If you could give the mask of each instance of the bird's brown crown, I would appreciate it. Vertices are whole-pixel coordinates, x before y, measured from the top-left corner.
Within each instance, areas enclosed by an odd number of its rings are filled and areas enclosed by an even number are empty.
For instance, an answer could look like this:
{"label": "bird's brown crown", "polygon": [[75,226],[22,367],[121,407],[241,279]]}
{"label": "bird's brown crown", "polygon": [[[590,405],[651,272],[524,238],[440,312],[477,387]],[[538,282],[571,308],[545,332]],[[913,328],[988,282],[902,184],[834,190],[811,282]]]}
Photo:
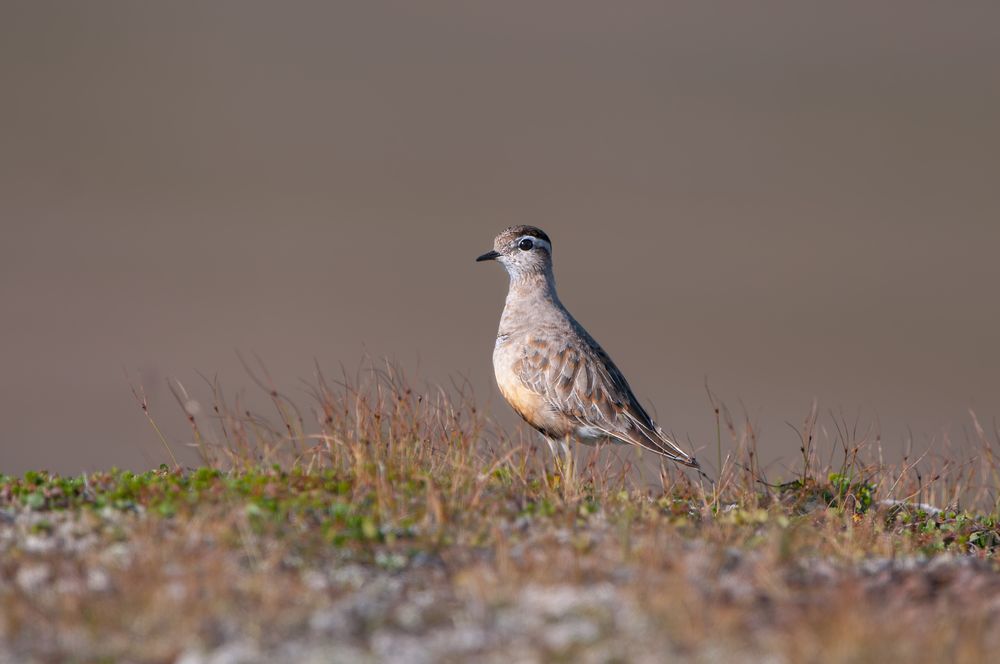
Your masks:
{"label": "bird's brown crown", "polygon": [[506,229],[497,236],[495,240],[495,248],[499,249],[508,245],[518,238],[526,236],[540,239],[546,241],[551,247],[551,241],[545,232],[536,227],[527,225],[515,225]]}

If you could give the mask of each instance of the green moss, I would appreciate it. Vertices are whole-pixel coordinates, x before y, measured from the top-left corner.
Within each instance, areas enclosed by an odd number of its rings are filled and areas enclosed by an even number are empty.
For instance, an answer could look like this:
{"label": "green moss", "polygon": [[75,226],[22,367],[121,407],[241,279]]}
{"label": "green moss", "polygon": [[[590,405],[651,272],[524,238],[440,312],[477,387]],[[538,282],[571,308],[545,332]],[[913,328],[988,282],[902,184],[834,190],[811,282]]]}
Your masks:
{"label": "green moss", "polygon": [[[743,495],[738,503],[706,505],[703,499],[680,487],[674,492],[652,497],[641,491],[602,491],[584,484],[574,500],[561,499],[554,478],[516,478],[509,469],[483,476],[488,480],[478,495],[478,512],[465,502],[462,485],[446,475],[432,476],[424,468],[396,468],[396,480],[383,487],[373,485],[371,477],[350,468],[314,472],[270,466],[229,473],[206,467],[185,471],[162,467],[142,473],[113,469],[84,476],[61,476],[33,470],[20,477],[0,476],[0,509],[40,511],[112,509],[123,512],[140,512],[159,519],[185,519],[201,513],[243,514],[253,531],[304,542],[356,548],[395,544],[404,539],[435,547],[463,536],[488,547],[494,535],[491,524],[525,518],[533,522],[575,523],[581,529],[597,516],[619,527],[626,545],[632,528],[670,526],[684,537],[701,537],[708,528],[720,528],[730,540],[749,547],[760,546],[782,529],[781,548],[790,556],[810,534],[809,524],[825,521],[842,530],[875,525],[904,546],[930,553],[955,550],[993,553],[1000,548],[1000,531],[996,517],[954,509],[930,514],[921,508],[901,505],[875,512],[874,485],[836,472],[825,483],[809,479],[777,485],[776,490]],[[34,527],[45,533],[47,520]],[[422,533],[421,525],[433,524]]]}

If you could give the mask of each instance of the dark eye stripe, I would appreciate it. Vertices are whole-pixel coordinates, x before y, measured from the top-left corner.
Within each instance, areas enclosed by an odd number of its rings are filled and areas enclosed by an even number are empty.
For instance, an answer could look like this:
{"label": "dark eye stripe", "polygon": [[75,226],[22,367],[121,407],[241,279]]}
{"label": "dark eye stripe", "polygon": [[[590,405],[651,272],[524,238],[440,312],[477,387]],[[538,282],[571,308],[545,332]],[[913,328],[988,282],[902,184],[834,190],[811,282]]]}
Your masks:
{"label": "dark eye stripe", "polygon": [[533,241],[527,238],[523,238],[518,245],[521,250],[528,251],[532,249],[534,245]]}

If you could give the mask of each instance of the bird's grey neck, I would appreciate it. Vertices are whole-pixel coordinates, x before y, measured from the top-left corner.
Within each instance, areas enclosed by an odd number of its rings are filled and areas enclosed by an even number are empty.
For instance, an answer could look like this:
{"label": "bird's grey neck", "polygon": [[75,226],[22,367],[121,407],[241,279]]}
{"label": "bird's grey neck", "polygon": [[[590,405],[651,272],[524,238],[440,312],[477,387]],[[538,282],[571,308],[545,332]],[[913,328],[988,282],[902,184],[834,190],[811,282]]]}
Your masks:
{"label": "bird's grey neck", "polygon": [[517,270],[509,273],[511,290],[517,289],[522,290],[535,290],[544,289],[555,293],[555,281],[553,272],[551,266],[548,267],[523,270]]}
{"label": "bird's grey neck", "polygon": [[510,275],[510,282],[504,310],[500,323],[500,334],[504,335],[514,331],[517,325],[536,320],[535,313],[539,307],[562,307],[556,291],[555,282],[551,269],[543,271],[515,274]]}

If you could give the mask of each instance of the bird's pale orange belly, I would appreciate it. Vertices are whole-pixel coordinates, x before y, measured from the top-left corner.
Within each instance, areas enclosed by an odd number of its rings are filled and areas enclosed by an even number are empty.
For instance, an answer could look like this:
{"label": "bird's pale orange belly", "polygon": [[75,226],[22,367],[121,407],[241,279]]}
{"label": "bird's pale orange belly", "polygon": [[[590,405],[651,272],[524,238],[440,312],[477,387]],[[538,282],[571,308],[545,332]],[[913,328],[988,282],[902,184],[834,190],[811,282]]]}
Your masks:
{"label": "bird's pale orange belly", "polygon": [[527,388],[516,374],[500,362],[495,368],[498,386],[505,399],[518,414],[533,427],[540,430],[546,435],[556,438],[561,438],[571,432],[571,426],[563,415],[554,411],[546,401],[543,396]]}
{"label": "bird's pale orange belly", "polygon": [[501,393],[514,410],[533,426],[541,426],[546,407],[542,396],[526,388],[517,376],[507,372],[497,373],[497,380]]}

